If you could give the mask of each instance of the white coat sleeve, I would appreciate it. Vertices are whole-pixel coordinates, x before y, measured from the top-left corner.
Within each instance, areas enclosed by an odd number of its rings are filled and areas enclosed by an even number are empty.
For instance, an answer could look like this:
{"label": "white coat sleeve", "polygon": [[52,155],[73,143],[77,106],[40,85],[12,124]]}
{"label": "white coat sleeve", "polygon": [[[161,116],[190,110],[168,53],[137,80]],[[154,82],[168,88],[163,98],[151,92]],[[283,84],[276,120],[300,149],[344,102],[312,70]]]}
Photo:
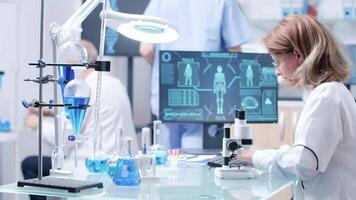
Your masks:
{"label": "white coat sleeve", "polygon": [[322,93],[309,100],[305,106],[301,117],[298,123],[296,132],[295,145],[294,147],[284,146],[277,150],[272,150],[256,151],[253,157],[253,162],[257,169],[266,170],[274,174],[285,176],[292,176],[294,175],[303,180],[308,180],[314,177],[317,173],[325,171],[332,156],[339,142],[342,138],[342,124],[339,111],[339,106],[337,100],[332,98],[325,98]]}
{"label": "white coat sleeve", "polygon": [[[316,167],[316,161],[314,155],[310,152],[303,152],[303,147],[298,146],[294,147],[291,147],[287,145],[283,145],[278,149],[260,150],[256,151],[253,157],[253,163],[256,168],[263,171],[267,171],[272,174],[282,177],[292,177],[296,176],[303,180],[307,180],[317,174]],[[299,157],[303,154],[305,154],[303,159],[307,160],[315,168],[310,169],[302,166],[298,163]]]}

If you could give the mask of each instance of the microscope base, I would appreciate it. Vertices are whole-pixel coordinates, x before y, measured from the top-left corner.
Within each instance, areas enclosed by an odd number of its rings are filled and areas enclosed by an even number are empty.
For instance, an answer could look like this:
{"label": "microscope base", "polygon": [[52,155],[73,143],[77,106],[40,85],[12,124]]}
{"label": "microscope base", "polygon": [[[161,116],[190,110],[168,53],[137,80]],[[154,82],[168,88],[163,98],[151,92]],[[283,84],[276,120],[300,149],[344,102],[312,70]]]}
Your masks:
{"label": "microscope base", "polygon": [[217,178],[224,179],[248,179],[255,178],[261,175],[262,173],[254,168],[252,167],[231,168],[226,167],[218,167],[217,169],[216,167],[214,173]]}

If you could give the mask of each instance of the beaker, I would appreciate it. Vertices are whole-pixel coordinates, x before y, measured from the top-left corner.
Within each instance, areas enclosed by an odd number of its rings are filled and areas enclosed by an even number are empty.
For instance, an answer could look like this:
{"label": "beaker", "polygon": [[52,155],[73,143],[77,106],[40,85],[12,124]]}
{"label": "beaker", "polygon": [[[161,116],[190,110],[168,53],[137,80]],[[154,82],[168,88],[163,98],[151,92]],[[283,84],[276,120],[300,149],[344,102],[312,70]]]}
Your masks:
{"label": "beaker", "polygon": [[141,180],[138,170],[136,162],[132,156],[131,154],[131,150],[132,138],[128,137],[124,137],[124,156],[120,157],[117,163],[116,169],[114,173],[113,181],[116,185],[127,186],[136,186],[140,184]]}

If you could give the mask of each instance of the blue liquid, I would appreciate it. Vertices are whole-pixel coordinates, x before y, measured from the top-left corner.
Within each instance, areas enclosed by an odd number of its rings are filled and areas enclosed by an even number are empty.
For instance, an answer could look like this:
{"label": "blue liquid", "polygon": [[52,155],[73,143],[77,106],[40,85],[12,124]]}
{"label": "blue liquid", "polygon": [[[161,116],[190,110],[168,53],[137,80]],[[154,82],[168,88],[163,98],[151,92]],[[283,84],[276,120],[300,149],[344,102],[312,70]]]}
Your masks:
{"label": "blue liquid", "polygon": [[165,165],[168,159],[168,155],[166,151],[151,151],[151,155],[154,155],[155,156],[156,164],[157,165]]}
{"label": "blue liquid", "polygon": [[[81,127],[83,122],[86,111],[86,107],[80,108],[71,108],[69,107],[68,109],[69,117],[71,121],[74,133],[76,134],[79,133]],[[64,100],[65,100],[65,104],[71,104],[72,106],[87,105],[88,105],[90,98],[91,97],[65,97]]]}
{"label": "blue liquid", "polygon": [[10,132],[11,130],[10,121],[6,120],[2,121],[1,119],[0,121],[0,132]]}
{"label": "blue liquid", "polygon": [[[63,102],[65,102],[64,95],[64,89],[68,82],[74,79],[74,71],[69,67],[60,66],[58,67],[59,77],[63,77],[63,82],[59,83],[61,91],[62,97]],[[68,108],[66,107],[64,107],[65,113],[69,116]]]}
{"label": "blue liquid", "polygon": [[135,161],[132,159],[129,158],[125,159],[119,159],[117,165],[114,175],[113,180],[114,183],[118,185],[125,186],[134,186],[139,185],[141,181],[137,167]]}
{"label": "blue liquid", "polygon": [[106,171],[106,167],[107,159],[102,160],[98,159],[93,160],[91,159],[86,159],[85,162],[86,167],[89,172],[94,173],[105,173]]}
{"label": "blue liquid", "polygon": [[109,163],[111,164],[107,164],[106,169],[107,174],[111,177],[113,177],[116,169],[117,164]]}

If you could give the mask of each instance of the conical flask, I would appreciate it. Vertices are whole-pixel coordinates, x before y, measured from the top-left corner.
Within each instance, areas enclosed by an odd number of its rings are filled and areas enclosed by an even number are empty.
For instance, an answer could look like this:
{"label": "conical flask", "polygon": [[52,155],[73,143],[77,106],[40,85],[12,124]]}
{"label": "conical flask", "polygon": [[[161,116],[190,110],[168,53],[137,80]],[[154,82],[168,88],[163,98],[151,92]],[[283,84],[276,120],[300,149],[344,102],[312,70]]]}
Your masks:
{"label": "conical flask", "polygon": [[137,165],[131,154],[131,150],[132,138],[128,137],[124,137],[124,156],[120,157],[117,163],[116,169],[114,173],[113,181],[116,185],[127,186],[136,186],[140,184],[141,180],[137,166]]}
{"label": "conical flask", "polygon": [[68,110],[69,118],[71,122],[74,134],[71,139],[70,136],[68,139],[73,141],[80,130],[84,119],[88,104],[90,100],[91,93],[90,88],[86,82],[82,79],[81,73],[82,69],[78,68],[75,68],[75,78],[66,85],[64,91],[64,103],[66,106]]}

